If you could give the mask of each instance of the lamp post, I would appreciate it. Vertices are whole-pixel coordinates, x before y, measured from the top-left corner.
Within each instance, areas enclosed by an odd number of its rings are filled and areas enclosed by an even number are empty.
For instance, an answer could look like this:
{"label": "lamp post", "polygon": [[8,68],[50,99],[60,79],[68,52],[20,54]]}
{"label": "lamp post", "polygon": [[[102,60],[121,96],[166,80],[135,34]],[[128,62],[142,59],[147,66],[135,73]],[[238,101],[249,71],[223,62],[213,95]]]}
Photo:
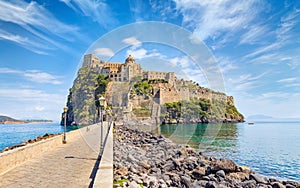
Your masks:
{"label": "lamp post", "polygon": [[68,107],[64,107],[64,133],[63,140],[63,144],[66,144],[67,143],[66,138],[66,121],[67,115]]}
{"label": "lamp post", "polygon": [[100,112],[100,122],[101,120],[100,129],[101,130],[100,137],[100,152],[102,151],[103,147],[103,114],[102,109],[105,105],[105,99],[102,95],[98,100],[99,100]]}

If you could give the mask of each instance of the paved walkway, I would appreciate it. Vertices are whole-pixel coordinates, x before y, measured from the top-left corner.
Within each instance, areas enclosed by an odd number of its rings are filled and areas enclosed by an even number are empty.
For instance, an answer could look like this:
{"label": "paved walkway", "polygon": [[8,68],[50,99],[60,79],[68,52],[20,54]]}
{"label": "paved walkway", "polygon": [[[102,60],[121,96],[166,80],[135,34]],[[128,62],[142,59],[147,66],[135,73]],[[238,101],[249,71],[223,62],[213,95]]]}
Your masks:
{"label": "paved walkway", "polygon": [[99,137],[100,131],[99,125],[91,128],[88,131],[85,127],[81,130],[82,136],[72,140],[67,139],[68,143],[45,153],[40,157],[29,160],[6,173],[0,176],[0,187],[8,188],[12,187],[16,188],[21,187],[53,187],[57,188],[62,187],[70,187],[74,188],[79,187],[89,187],[91,181],[95,175],[94,167],[97,162],[98,154],[99,150],[97,151],[100,141]]}

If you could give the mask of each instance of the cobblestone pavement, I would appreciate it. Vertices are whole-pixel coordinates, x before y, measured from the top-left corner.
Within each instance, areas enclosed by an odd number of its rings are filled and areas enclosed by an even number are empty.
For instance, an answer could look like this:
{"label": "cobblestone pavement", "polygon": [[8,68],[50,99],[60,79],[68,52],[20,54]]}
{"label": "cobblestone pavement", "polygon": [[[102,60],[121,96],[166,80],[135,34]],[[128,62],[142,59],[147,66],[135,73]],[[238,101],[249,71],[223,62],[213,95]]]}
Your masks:
{"label": "cobblestone pavement", "polygon": [[[77,188],[88,187],[91,181],[90,177],[91,177],[96,160],[97,162],[98,153],[92,149],[91,144],[97,146],[100,141],[99,137],[100,129],[96,128],[88,130],[84,128],[82,132],[82,136],[72,140],[67,139],[68,143],[45,153],[40,157],[31,159],[0,176],[0,188],[9,188],[11,187],[16,188],[20,187],[24,188],[33,187],[54,187],[56,188],[65,187]],[[88,137],[88,144],[86,141]]]}

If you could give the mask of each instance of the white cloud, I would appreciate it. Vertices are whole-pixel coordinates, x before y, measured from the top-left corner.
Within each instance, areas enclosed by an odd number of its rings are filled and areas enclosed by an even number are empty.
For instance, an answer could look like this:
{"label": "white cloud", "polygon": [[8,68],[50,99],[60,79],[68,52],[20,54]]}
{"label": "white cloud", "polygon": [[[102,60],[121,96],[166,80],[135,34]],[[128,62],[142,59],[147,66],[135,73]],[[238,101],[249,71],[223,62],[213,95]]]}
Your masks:
{"label": "white cloud", "polygon": [[5,31],[3,30],[0,31],[0,38],[14,42],[23,47],[36,53],[41,54],[48,54],[44,51],[55,48],[66,49],[67,47],[57,42],[53,37],[61,40],[62,39],[66,41],[73,41],[74,35],[79,38],[78,28],[74,26],[68,25],[60,21],[49,11],[43,6],[33,1],[27,2],[21,0],[19,1],[0,1],[0,20],[3,21],[3,24],[11,23],[19,26],[27,32],[26,36],[22,36],[15,34],[15,30],[9,29],[12,27],[5,27]]}
{"label": "white cloud", "polygon": [[72,5],[74,4],[71,3],[71,0],[59,0],[64,3],[69,7],[74,10],[76,10],[76,7]]}
{"label": "white cloud", "polygon": [[36,106],[35,105],[35,109],[38,111],[42,111],[45,110],[45,107],[40,105]]}
{"label": "white cloud", "polygon": [[114,56],[114,52],[109,48],[98,48],[94,50],[94,53],[99,56],[103,56],[110,57]]}
{"label": "white cloud", "polygon": [[299,17],[300,13],[300,10],[296,9],[292,10],[294,11],[288,12],[286,16],[281,17],[281,21],[280,26],[276,31],[278,41],[279,40],[284,41],[288,39],[293,35],[291,35],[291,31],[297,24],[299,19],[296,17]]}
{"label": "white cloud", "polygon": [[281,79],[277,81],[278,83],[283,84],[284,87],[294,88],[298,88],[300,85],[299,79],[296,77],[289,77],[291,78],[287,78]]}
{"label": "white cloud", "polygon": [[9,89],[5,88],[5,89],[0,88],[0,97],[2,100],[6,100],[25,101],[33,101],[40,102],[38,101],[47,102],[51,101],[51,102],[56,104],[60,104],[64,102],[65,96],[60,95],[56,94],[52,94],[46,93],[45,92],[41,90],[27,89]]}
{"label": "white cloud", "polygon": [[[279,26],[274,27],[273,25],[272,31],[267,31],[269,30],[266,25],[256,25],[252,26],[248,33],[242,35],[240,43],[250,43],[250,44],[259,42],[264,43],[268,43],[264,45],[261,45],[254,50],[252,52],[245,56],[246,59],[251,58],[255,58],[250,61],[264,60],[271,59],[274,61],[267,61],[273,64],[281,60],[287,60],[281,58],[288,58],[283,56],[281,52],[289,54],[290,53],[285,51],[284,47],[290,46],[290,45],[295,43],[295,38],[299,38],[299,33],[295,32],[297,25],[298,27],[300,11],[296,9],[292,11],[287,13],[281,17]],[[264,38],[258,38],[262,36]],[[280,52],[277,51],[280,49]]]}
{"label": "white cloud", "polygon": [[109,7],[105,2],[104,0],[96,0],[98,1],[92,0],[71,0],[73,1],[67,0],[59,0],[64,3],[76,12],[92,18],[94,22],[98,22],[101,26],[108,27],[111,25],[113,25],[117,22],[113,17],[111,11]]}
{"label": "white cloud", "polygon": [[140,47],[142,43],[140,43],[142,42],[138,40],[134,37],[128,37],[130,38],[126,38],[123,40],[121,41],[126,44],[131,45],[135,48],[139,47],[139,45]]}
{"label": "white cloud", "polygon": [[245,74],[241,75],[237,78],[229,78],[228,80],[228,84],[230,88],[230,90],[235,91],[243,91],[252,89],[256,87],[260,86],[260,79],[268,73],[268,71],[267,71],[255,76],[254,76],[251,74]]}
{"label": "white cloud", "polygon": [[192,33],[189,37],[190,42],[194,44],[202,44],[202,42],[198,37],[193,34]]}
{"label": "white cloud", "polygon": [[207,74],[206,76],[202,71],[203,70],[198,69],[184,68],[186,69],[182,69],[182,74],[180,76],[184,78],[186,80],[191,80],[197,83],[201,86],[204,87],[211,88],[211,82],[210,84],[207,78]]}
{"label": "white cloud", "polygon": [[278,92],[268,92],[266,93],[262,93],[261,96],[262,99],[273,98],[286,98],[291,95],[290,93]]}
{"label": "white cloud", "polygon": [[300,85],[300,83],[292,83],[284,85],[287,87],[294,87],[292,88],[296,87],[299,87]]}
{"label": "white cloud", "polygon": [[5,106],[5,108],[0,109],[0,114],[6,114],[15,118],[20,119],[35,118],[50,119],[59,121],[60,115],[62,111],[63,103],[64,105],[66,97],[64,94],[50,93],[41,90],[16,88],[17,89],[4,88],[0,88],[0,102],[2,106]]}
{"label": "white cloud", "polygon": [[42,54],[46,55],[48,53],[41,50],[48,50],[53,49],[45,45],[43,45],[32,40],[31,40],[27,37],[22,36],[6,32],[6,31],[0,29],[0,40],[6,40],[17,43],[18,45],[23,47],[38,54]]}
{"label": "white cloud", "polygon": [[181,68],[186,68],[192,65],[190,59],[186,56],[182,56],[184,57],[178,57],[172,58],[169,60],[171,64],[176,65],[174,66],[179,66]]}
{"label": "white cloud", "polygon": [[0,68],[0,73],[5,74],[16,74],[20,75],[33,82],[40,83],[48,83],[57,85],[58,84],[62,84],[62,83],[59,79],[59,77],[39,70],[25,70],[27,71],[18,70],[7,68]]}
{"label": "white cloud", "polygon": [[129,9],[130,13],[135,20],[135,22],[143,21],[150,15],[145,14],[145,10],[146,10],[148,5],[148,1],[142,1],[130,0],[129,2],[128,0],[130,11]]}
{"label": "white cloud", "polygon": [[258,82],[253,81],[249,81],[249,82],[240,83],[235,85],[234,90],[236,91],[240,91],[249,90],[255,87],[256,87]]}
{"label": "white cloud", "polygon": [[257,80],[267,74],[267,72],[265,72],[259,75],[255,76],[254,76],[251,74],[243,74],[238,77],[239,78],[233,79],[228,79],[233,83],[239,84],[241,83],[249,81]]}
{"label": "white cloud", "polygon": [[276,82],[283,83],[288,83],[293,82],[298,79],[295,77],[291,77],[293,78],[287,78],[279,80]]}
{"label": "white cloud", "polygon": [[23,1],[16,1],[13,3],[2,1],[0,3],[0,16],[1,20],[8,22],[9,22],[22,26],[32,26],[37,27],[41,29],[46,30],[53,32],[58,35],[68,32],[76,30],[78,28],[71,26],[67,25],[59,21],[46,9],[42,6],[33,1],[29,3],[27,3]]}
{"label": "white cloud", "polygon": [[228,0],[218,1],[204,0],[200,1],[196,0],[190,0],[186,1],[182,0],[174,0],[176,4],[176,8],[183,14],[183,22],[186,26],[190,27],[194,27],[194,33],[201,38],[199,39],[205,40],[209,37],[214,38],[221,36],[221,32],[235,32],[241,29],[241,25],[246,26],[252,21],[261,9],[256,0],[244,1],[241,3],[240,1]]}
{"label": "white cloud", "polygon": [[56,84],[54,85],[58,84],[62,84],[62,83],[57,76],[52,75],[48,73],[43,72],[36,70],[34,71],[27,71],[23,74],[28,80],[39,83],[45,83]]}
{"label": "white cloud", "polygon": [[248,31],[241,36],[240,43],[243,44],[250,44],[261,43],[263,41],[262,38],[263,36],[265,39],[268,32],[268,28],[266,26],[262,25],[254,24],[256,25],[251,25]]}
{"label": "white cloud", "polygon": [[253,52],[252,52],[244,57],[249,58],[250,58],[260,55],[264,55],[264,53],[274,50],[279,49],[281,47],[282,47],[283,44],[280,42],[273,42],[275,43],[268,44],[264,46],[262,46],[258,48]]}
{"label": "white cloud", "polygon": [[147,49],[142,48],[136,49],[137,48],[132,48],[126,51],[127,56],[131,55],[136,59],[141,59],[145,58],[156,57],[163,58],[163,56],[155,50],[149,51],[145,50]]}
{"label": "white cloud", "polygon": [[238,69],[237,63],[232,59],[230,57],[224,56],[219,56],[218,61],[218,67],[221,73],[225,74],[228,73],[230,74],[232,70],[237,69]]}
{"label": "white cloud", "polygon": [[22,74],[22,71],[8,68],[0,68],[0,73],[4,73],[15,74]]}

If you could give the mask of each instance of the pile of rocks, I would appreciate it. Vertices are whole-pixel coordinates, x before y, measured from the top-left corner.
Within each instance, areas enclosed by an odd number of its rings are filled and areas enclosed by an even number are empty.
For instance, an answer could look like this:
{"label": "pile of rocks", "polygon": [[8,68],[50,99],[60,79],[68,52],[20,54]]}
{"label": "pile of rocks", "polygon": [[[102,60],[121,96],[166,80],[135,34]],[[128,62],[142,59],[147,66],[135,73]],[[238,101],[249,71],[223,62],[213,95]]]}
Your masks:
{"label": "pile of rocks", "polygon": [[9,151],[10,150],[21,147],[26,146],[28,144],[34,143],[39,141],[53,137],[57,135],[59,135],[62,133],[54,134],[50,134],[46,133],[46,134],[42,136],[38,136],[34,139],[30,139],[26,141],[23,142],[23,143],[12,146],[7,147],[2,150],[1,152]]}
{"label": "pile of rocks", "polygon": [[248,167],[238,167],[232,160],[226,159],[217,159],[208,157],[196,152],[191,147],[177,145],[160,135],[155,135],[151,133],[138,130],[133,130],[123,126],[116,126],[114,130],[114,187],[130,187],[134,188],[147,187],[155,187],[159,188],[170,187],[205,187],[209,188],[226,187],[247,187],[251,188],[258,187],[274,187],[278,188],[285,187],[291,188],[295,187],[300,188],[300,184],[292,181],[280,181],[270,178],[263,177],[253,172]]}

